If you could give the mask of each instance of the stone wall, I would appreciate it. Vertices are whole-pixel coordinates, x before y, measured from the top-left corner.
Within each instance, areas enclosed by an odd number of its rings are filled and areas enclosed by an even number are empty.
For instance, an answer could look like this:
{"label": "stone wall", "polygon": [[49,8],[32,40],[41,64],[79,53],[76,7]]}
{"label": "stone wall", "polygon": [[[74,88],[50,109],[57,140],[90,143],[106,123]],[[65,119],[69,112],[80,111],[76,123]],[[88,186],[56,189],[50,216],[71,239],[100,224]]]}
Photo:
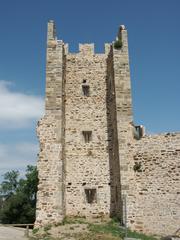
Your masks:
{"label": "stone wall", "polygon": [[131,150],[133,151],[134,169],[134,194],[136,201],[131,204],[132,210],[128,218],[129,223],[132,229],[149,233],[166,235],[175,233],[180,226],[180,134],[170,133],[166,134],[163,134],[151,136],[146,136],[141,139],[134,142],[131,146]]}
{"label": "stone wall", "polygon": [[61,154],[62,148],[60,143],[55,139],[58,139],[58,133],[57,131],[59,124],[54,115],[46,115],[39,123],[38,129],[37,131],[40,142],[40,150],[38,162],[38,175],[39,181],[37,198],[36,219],[36,225],[46,224],[50,222],[52,223],[61,221],[64,215],[62,192],[62,184],[63,180],[62,167],[62,163],[63,162],[59,161]]}

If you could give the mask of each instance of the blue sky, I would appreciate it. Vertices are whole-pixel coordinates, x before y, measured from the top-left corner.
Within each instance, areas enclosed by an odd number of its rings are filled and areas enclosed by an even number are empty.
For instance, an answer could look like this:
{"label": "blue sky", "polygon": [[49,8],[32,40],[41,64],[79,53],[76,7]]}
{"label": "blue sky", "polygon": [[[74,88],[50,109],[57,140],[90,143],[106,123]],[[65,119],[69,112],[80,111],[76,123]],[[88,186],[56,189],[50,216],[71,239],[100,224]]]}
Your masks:
{"label": "blue sky", "polygon": [[0,151],[0,175],[11,169],[18,169],[23,173],[26,164],[36,164],[38,145],[35,130],[36,122],[43,114],[43,101],[45,89],[45,64],[46,42],[46,26],[49,19],[55,20],[57,26],[58,38],[70,43],[70,51],[77,51],[78,43],[89,42],[95,42],[97,52],[103,52],[104,42],[111,42],[115,39],[119,24],[124,24],[128,30],[133,103],[134,123],[145,125],[147,133],[154,133],[174,131],[180,131],[180,113],[179,109],[180,91],[180,0],[128,0],[124,1],[118,0],[75,0],[30,0],[1,0],[0,9],[0,29],[1,33],[0,42]]}

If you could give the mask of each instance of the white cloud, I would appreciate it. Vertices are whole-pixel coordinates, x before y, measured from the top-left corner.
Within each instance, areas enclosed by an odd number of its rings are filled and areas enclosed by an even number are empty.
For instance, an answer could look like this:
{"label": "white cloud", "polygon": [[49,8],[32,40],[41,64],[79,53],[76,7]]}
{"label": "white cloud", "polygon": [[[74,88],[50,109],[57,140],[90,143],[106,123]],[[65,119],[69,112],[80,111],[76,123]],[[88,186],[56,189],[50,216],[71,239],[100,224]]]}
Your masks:
{"label": "white cloud", "polygon": [[41,97],[32,95],[28,95],[20,92],[15,92],[10,89],[11,83],[11,82],[4,81],[0,81],[0,128],[21,128],[28,127],[33,120],[37,120],[41,118],[43,114],[44,110],[44,101]]}
{"label": "white cloud", "polygon": [[27,165],[36,165],[38,149],[38,144],[31,143],[27,142],[21,142],[17,143],[5,144],[0,144],[0,183],[2,179],[2,175],[8,171],[13,170],[19,170],[21,175],[23,176]]}

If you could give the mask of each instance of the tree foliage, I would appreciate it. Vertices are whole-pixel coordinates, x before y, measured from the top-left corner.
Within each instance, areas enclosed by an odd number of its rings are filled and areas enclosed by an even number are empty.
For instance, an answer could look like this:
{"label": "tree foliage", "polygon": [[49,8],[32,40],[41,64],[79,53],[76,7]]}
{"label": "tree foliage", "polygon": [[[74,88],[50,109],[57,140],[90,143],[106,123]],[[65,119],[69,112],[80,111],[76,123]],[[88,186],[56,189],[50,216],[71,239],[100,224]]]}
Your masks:
{"label": "tree foliage", "polygon": [[4,174],[4,180],[2,184],[1,185],[0,189],[0,193],[8,196],[8,197],[12,195],[17,189],[18,187],[18,182],[19,172],[17,171],[12,170],[11,172],[8,172]]}
{"label": "tree foliage", "polygon": [[35,219],[36,194],[38,181],[37,170],[35,166],[32,166],[28,165],[26,171],[26,173],[25,178],[19,178],[19,172],[14,170],[6,173],[4,175],[4,181],[1,183],[0,188],[1,199],[0,216],[0,222],[5,223],[33,223]]}

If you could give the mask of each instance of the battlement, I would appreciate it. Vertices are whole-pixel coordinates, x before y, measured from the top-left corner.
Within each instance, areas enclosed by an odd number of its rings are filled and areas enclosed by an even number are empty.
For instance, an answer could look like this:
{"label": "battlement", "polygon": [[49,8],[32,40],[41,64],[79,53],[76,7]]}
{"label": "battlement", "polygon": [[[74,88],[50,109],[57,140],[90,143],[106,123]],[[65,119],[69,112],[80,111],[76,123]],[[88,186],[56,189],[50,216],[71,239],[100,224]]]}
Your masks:
{"label": "battlement", "polygon": [[105,55],[109,54],[110,49],[112,45],[112,43],[105,43],[104,46],[104,52],[100,53],[101,52],[96,53],[95,48],[95,44],[93,43],[80,43],[78,49],[80,51],[76,52],[70,52],[69,49],[69,45],[68,43],[64,43],[64,52],[67,56],[67,54],[80,55],[78,54],[86,56],[100,55],[107,54]]}
{"label": "battlement", "polygon": [[121,51],[127,51],[127,46],[128,48],[127,41],[127,31],[124,25],[122,25],[120,26],[117,34],[116,41],[111,42],[113,43],[105,43],[104,46],[104,52],[100,53],[96,53],[95,48],[95,44],[93,43],[79,43],[78,52],[70,52],[69,49],[69,45],[68,43],[64,43],[62,40],[58,40],[57,35],[55,23],[53,20],[49,20],[48,25],[48,32],[47,36],[48,46],[53,47],[55,47],[60,44],[63,44],[64,48],[64,53],[67,54],[77,54],[86,55],[88,56],[96,54],[109,54],[109,53],[111,46],[113,46],[115,42],[118,41],[122,42]]}
{"label": "battlement", "polygon": [[80,54],[84,55],[89,54],[87,55],[91,54],[89,55],[94,54],[94,43],[90,43],[92,44],[79,44],[79,50]]}

